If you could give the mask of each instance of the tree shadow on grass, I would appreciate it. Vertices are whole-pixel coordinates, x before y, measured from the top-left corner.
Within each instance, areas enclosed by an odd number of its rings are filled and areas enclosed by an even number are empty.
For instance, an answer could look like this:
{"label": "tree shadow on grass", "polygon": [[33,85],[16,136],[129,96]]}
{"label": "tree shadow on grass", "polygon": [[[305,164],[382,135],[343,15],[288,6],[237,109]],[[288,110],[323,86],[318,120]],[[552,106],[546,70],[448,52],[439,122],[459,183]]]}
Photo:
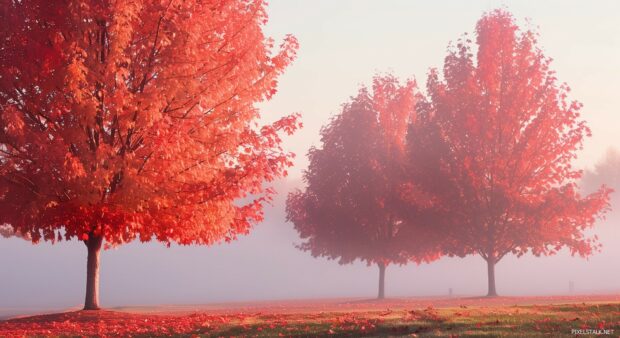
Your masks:
{"label": "tree shadow on grass", "polygon": [[[521,336],[532,337],[532,331],[520,332],[509,326],[486,324],[482,327],[464,323],[439,323],[416,324],[396,324],[378,325],[372,329],[350,328],[345,329],[339,328],[333,329],[328,325],[318,323],[285,329],[264,331],[258,329],[261,325],[255,325],[245,328],[237,326],[211,333],[204,333],[209,337],[227,337],[232,336],[255,337],[272,337],[280,335],[287,337],[409,337],[413,335],[420,336],[433,336],[448,337],[452,336],[467,337]],[[539,336],[548,336],[548,333],[540,332]]]}

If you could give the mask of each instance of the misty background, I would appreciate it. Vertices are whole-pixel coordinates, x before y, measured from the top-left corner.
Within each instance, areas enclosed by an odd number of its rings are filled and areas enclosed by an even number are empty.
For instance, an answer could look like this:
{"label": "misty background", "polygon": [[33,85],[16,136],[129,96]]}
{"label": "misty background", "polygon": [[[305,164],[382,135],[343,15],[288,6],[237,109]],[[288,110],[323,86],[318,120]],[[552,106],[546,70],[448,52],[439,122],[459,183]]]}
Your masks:
{"label": "misty background", "polygon": [[[285,146],[298,155],[288,178],[275,183],[278,194],[272,205],[267,207],[265,221],[255,226],[250,234],[230,243],[206,247],[165,246],[157,242],[133,243],[103,252],[101,258],[101,304],[105,307],[125,305],[190,304],[239,301],[345,297],[376,297],[379,268],[359,263],[343,266],[325,259],[316,259],[294,247],[300,240],[291,223],[285,222],[284,201],[288,192],[303,185],[301,175],[308,162],[305,155],[311,145],[319,146],[319,130],[364,83],[369,83],[374,73],[389,71],[402,78],[415,77],[423,90],[428,68],[442,66],[448,44],[465,32],[472,32],[482,12],[503,6],[510,10],[523,26],[527,17],[540,32],[540,45],[554,61],[552,65],[560,80],[573,88],[571,97],[584,103],[583,114],[593,132],[575,165],[591,171],[611,146],[620,149],[620,120],[616,97],[620,91],[620,24],[620,1],[596,1],[589,6],[579,1],[435,1],[335,1],[271,0],[268,7],[270,20],[264,32],[279,42],[286,33],[293,33],[300,41],[299,57],[280,79],[278,95],[261,106],[266,122],[293,112],[301,112],[304,128],[285,141]],[[28,311],[82,306],[85,286],[86,248],[82,242],[41,243],[36,245],[18,238],[0,238],[0,315]],[[587,259],[572,257],[566,250],[552,257],[506,256],[496,267],[498,292],[504,296],[567,294],[572,280],[575,293],[620,293],[620,198],[615,194],[607,220],[598,223],[593,232],[600,237],[603,251]],[[427,296],[447,296],[450,287],[456,295],[484,295],[486,291],[486,263],[478,255],[465,258],[444,258],[431,264],[399,266],[389,266],[386,273],[386,297]]]}

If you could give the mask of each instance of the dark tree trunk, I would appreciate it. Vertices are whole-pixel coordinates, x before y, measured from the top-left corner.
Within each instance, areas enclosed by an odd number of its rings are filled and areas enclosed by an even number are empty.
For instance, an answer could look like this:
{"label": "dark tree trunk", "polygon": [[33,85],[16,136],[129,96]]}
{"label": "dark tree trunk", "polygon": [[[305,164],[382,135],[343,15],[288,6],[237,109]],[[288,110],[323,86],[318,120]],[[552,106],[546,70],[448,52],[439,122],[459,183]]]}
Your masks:
{"label": "dark tree trunk", "polygon": [[490,256],[486,261],[487,261],[488,278],[488,292],[487,297],[497,297],[498,295],[496,290],[495,275],[495,269],[496,261],[495,257]]}
{"label": "dark tree trunk", "polygon": [[84,310],[99,310],[99,271],[100,253],[103,240],[102,236],[90,236],[88,240],[84,241],[88,250],[87,263],[87,277]]}
{"label": "dark tree trunk", "polygon": [[378,299],[384,299],[385,297],[385,275],[386,265],[383,263],[378,263],[379,269],[379,280]]}

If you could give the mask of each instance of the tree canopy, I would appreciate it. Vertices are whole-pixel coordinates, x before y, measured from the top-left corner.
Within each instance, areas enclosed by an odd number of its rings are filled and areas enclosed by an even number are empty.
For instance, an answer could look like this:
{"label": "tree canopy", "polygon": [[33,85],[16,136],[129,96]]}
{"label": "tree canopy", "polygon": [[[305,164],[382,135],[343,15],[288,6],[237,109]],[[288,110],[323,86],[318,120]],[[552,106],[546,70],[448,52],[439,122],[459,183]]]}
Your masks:
{"label": "tree canopy", "polygon": [[424,127],[428,132],[421,134],[423,146],[416,147],[412,153],[426,162],[424,175],[430,179],[418,181],[443,202],[443,221],[448,226],[450,235],[444,246],[445,253],[457,255],[479,254],[489,263],[489,295],[495,295],[493,265],[508,253],[544,255],[552,254],[567,246],[572,253],[587,256],[597,247],[595,238],[586,237],[585,232],[607,210],[609,189],[602,187],[588,196],[581,196],[577,184],[581,172],[573,168],[571,163],[590,131],[585,122],[580,116],[582,104],[568,99],[570,87],[559,82],[550,67],[551,61],[537,45],[537,34],[530,30],[520,30],[509,12],[497,9],[484,15],[477,24],[474,41],[466,35],[450,48],[442,72],[432,69],[427,82],[429,112]]}
{"label": "tree canopy", "polygon": [[[405,174],[405,145],[410,124],[415,120],[415,82],[409,80],[402,86],[394,76],[378,76],[373,79],[372,91],[363,87],[356,96],[343,106],[342,112],[334,117],[321,131],[322,148],[311,148],[308,154],[310,164],[304,174],[305,190],[299,190],[290,194],[287,203],[287,215],[304,241],[299,247],[315,256],[338,260],[340,264],[350,263],[358,259],[370,264],[378,264],[382,277],[386,265],[393,263],[404,264],[410,261],[429,261],[436,258],[437,254],[429,238],[423,236],[422,230],[416,230],[418,225],[414,217],[403,217],[402,212],[406,197],[412,192],[406,189]],[[379,297],[384,296],[380,287]],[[380,277],[380,286],[384,282]]]}
{"label": "tree canopy", "polygon": [[[103,236],[108,243],[119,244],[134,240],[208,244],[247,232],[251,223],[261,218],[261,204],[267,196],[262,183],[281,176],[290,162],[291,155],[281,149],[279,132],[291,133],[298,125],[295,115],[286,117],[270,125],[256,126],[259,112],[254,104],[275,94],[277,78],[294,57],[297,44],[292,36],[287,37],[276,54],[272,54],[273,41],[263,36],[262,27],[267,18],[263,1],[27,1],[8,2],[2,5],[0,100],[0,168],[2,175],[0,182],[0,223],[8,223],[21,233],[29,233],[34,241]],[[250,194],[254,196],[248,204],[238,205],[233,202]]]}

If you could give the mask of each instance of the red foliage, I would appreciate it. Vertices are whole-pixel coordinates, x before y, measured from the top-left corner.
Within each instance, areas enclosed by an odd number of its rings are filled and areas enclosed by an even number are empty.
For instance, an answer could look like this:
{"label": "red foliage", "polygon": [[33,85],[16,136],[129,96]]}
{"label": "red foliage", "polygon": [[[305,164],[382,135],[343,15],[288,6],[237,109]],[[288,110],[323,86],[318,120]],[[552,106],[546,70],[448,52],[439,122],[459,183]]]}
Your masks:
{"label": "red foliage", "polygon": [[[263,330],[285,336],[312,336],[330,334],[345,336],[358,336],[362,333],[379,335],[386,330],[385,323],[399,317],[404,321],[422,321],[436,324],[454,320],[449,316],[440,314],[436,309],[460,307],[466,310],[452,314],[456,317],[465,317],[485,315],[490,316],[505,313],[519,314],[521,305],[541,304],[530,309],[537,313],[549,304],[562,304],[585,316],[581,318],[565,317],[554,318],[553,322],[570,321],[572,326],[588,328],[588,323],[608,329],[620,325],[618,322],[605,322],[599,319],[596,310],[587,315],[592,302],[601,303],[615,303],[620,299],[620,295],[581,296],[469,298],[422,298],[392,299],[388,301],[360,300],[355,301],[340,299],[330,300],[259,302],[242,306],[226,306],[219,309],[207,306],[210,310],[197,311],[196,305],[185,308],[175,307],[176,313],[165,312],[164,306],[152,314],[108,311],[79,311],[12,319],[0,322],[0,337],[46,336],[95,336],[99,337],[164,336],[259,336]],[[390,328],[389,334],[404,334],[420,328],[403,325]],[[548,332],[552,332],[548,318],[532,322]],[[495,320],[471,324],[480,327],[507,324]],[[323,326],[318,332],[316,325]]]}
{"label": "red foliage", "polygon": [[79,311],[37,316],[9,320],[0,324],[0,334],[4,337],[43,336],[87,336],[110,337],[128,337],[149,334],[147,335],[167,336],[178,334],[206,333],[219,325],[229,322],[230,318],[216,315],[200,314],[187,315],[183,316],[177,315],[152,315],[136,314],[108,311]]}
{"label": "red foliage", "polygon": [[[271,55],[272,41],[263,37],[262,26],[267,19],[263,1],[187,1],[182,3],[141,1],[78,1],[62,2],[29,0],[3,3],[0,57],[3,72],[0,78],[0,107],[1,191],[0,223],[8,223],[22,233],[31,233],[33,241],[102,235],[109,244],[125,243],[139,236],[143,242],[153,238],[165,242],[208,244],[247,232],[251,223],[261,218],[261,205],[266,197],[262,182],[283,175],[291,156],[280,148],[279,132],[291,133],[299,124],[293,116],[261,128],[254,127],[259,113],[254,103],[270,97],[275,91],[277,77],[294,57],[297,44],[293,37],[287,37],[277,55]],[[232,203],[248,194],[255,197],[241,207]]]}
{"label": "red foliage", "polygon": [[287,216],[304,241],[299,247],[310,252],[315,257],[320,256],[339,260],[340,264],[350,263],[357,259],[382,266],[392,263],[404,264],[412,260],[419,262],[437,258],[431,242],[418,229],[414,218],[402,218],[403,192],[407,189],[403,184],[405,164],[405,144],[409,124],[415,120],[415,84],[412,80],[401,86],[393,76],[374,78],[372,92],[363,87],[352,101],[344,105],[342,113],[336,116],[321,131],[322,148],[311,148],[309,155],[310,165],[304,176],[307,186],[304,191],[297,191],[289,195],[287,202]]}
{"label": "red foliage", "polygon": [[536,33],[519,30],[510,14],[500,9],[483,16],[476,26],[476,51],[472,41],[466,37],[458,42],[445,59],[442,80],[436,70],[431,71],[428,81],[429,102],[423,105],[422,119],[418,126],[425,132],[412,134],[416,139],[411,143],[413,160],[419,163],[417,175],[422,175],[427,179],[418,181],[442,201],[444,215],[441,220],[446,228],[446,253],[457,255],[480,254],[492,266],[508,253],[521,255],[529,251],[536,255],[551,255],[566,245],[573,254],[588,256],[596,247],[595,239],[585,237],[584,232],[607,210],[609,189],[603,188],[585,197],[580,196],[576,183],[581,173],[571,167],[571,162],[590,131],[580,116],[581,103],[567,100],[569,88],[566,84],[558,84],[554,73],[549,67],[551,62],[536,45]]}
{"label": "red foliage", "polygon": [[295,56],[297,43],[294,37],[287,36],[276,55],[272,53],[273,41],[263,35],[262,28],[268,18],[262,0],[158,1],[65,1],[25,0],[3,2],[0,6],[2,20],[0,34],[0,224],[9,224],[19,233],[31,236],[33,242],[41,241],[104,239],[108,245],[118,245],[138,238],[142,241],[158,240],[165,243],[209,244],[247,233],[253,223],[262,219],[262,206],[272,192],[262,184],[284,175],[293,155],[281,149],[281,133],[290,134],[299,126],[296,114],[262,127],[258,126],[259,112],[254,103],[269,99],[275,92],[278,77]]}

